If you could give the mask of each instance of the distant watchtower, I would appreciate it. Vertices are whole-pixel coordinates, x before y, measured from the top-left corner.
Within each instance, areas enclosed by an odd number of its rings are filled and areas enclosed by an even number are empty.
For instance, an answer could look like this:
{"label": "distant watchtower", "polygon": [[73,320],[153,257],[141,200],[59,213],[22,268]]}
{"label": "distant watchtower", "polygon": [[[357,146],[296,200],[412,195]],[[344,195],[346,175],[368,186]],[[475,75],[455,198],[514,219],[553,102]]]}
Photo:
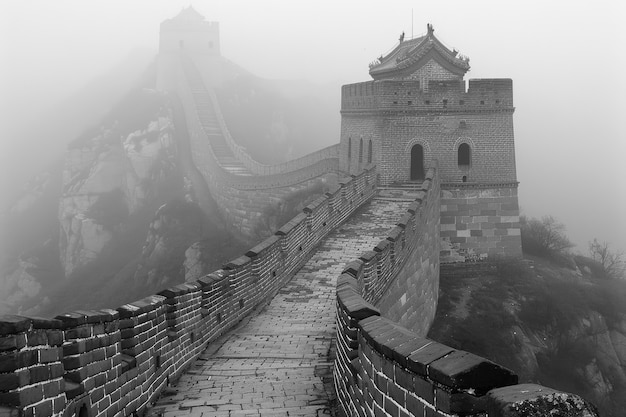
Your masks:
{"label": "distant watchtower", "polygon": [[157,89],[161,91],[177,91],[180,86],[180,81],[184,78],[180,64],[181,57],[185,56],[193,60],[196,65],[204,69],[207,74],[206,68],[215,68],[214,63],[221,60],[220,48],[219,23],[206,21],[204,17],[190,6],[182,9],[178,15],[161,23],[160,28],[159,50],[157,76]]}
{"label": "distant watchtower", "polygon": [[469,59],[448,48],[434,36],[434,28],[428,24],[426,34],[408,41],[401,35],[399,44],[387,55],[370,64],[371,81],[342,86],[342,113],[340,164],[342,170],[355,174],[371,163],[376,164],[380,185],[421,181],[431,160],[437,160],[442,184],[441,233],[444,247],[453,246],[451,257],[442,252],[442,259],[460,260],[497,255],[521,256],[521,248],[514,145],[512,79],[470,79],[467,90],[463,77],[469,69]]}
{"label": "distant watchtower", "polygon": [[190,6],[181,10],[179,14],[173,18],[163,21],[160,26],[160,38],[159,53],[178,52],[182,50],[197,54],[220,55],[219,27],[219,23],[206,21],[203,16]]}

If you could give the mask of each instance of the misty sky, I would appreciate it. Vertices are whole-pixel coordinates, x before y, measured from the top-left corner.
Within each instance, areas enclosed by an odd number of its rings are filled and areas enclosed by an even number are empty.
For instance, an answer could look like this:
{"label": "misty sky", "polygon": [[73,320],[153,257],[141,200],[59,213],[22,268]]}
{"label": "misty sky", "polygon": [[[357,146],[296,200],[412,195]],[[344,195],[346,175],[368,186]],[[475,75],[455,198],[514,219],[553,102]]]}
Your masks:
{"label": "misty sky", "polygon": [[[222,55],[261,77],[280,79],[301,79],[337,86],[337,112],[340,84],[369,80],[368,63],[392,48],[403,30],[407,37],[424,33],[427,23],[433,23],[437,38],[471,58],[468,78],[512,78],[514,83],[516,150],[521,212],[534,217],[551,214],[566,224],[569,236],[586,252],[586,242],[596,236],[626,251],[626,134],[618,128],[619,116],[626,114],[624,74],[626,30],[622,21],[626,7],[614,1],[472,1],[253,1],[103,0],[3,0],[0,4],[0,133],[0,184],[6,184],[16,166],[42,165],[74,138],[66,138],[65,143],[52,143],[43,135],[24,137],[24,132],[73,93],[129,56],[142,50],[157,53],[159,22],[176,15],[181,8],[191,4],[209,20],[220,21]],[[338,142],[339,133],[328,142]]]}

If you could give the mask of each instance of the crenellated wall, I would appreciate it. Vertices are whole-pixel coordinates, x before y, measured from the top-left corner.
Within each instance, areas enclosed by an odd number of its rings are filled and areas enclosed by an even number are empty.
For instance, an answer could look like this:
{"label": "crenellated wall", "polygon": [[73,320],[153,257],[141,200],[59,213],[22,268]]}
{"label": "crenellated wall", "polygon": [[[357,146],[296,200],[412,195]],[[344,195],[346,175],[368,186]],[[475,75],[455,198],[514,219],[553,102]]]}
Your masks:
{"label": "crenellated wall", "polygon": [[[177,60],[169,63],[175,68],[170,75],[177,81],[171,87],[180,99],[181,105],[175,111],[180,112],[179,118],[185,121],[189,136],[193,162],[203,177],[226,223],[241,236],[253,239],[270,234],[279,224],[275,224],[275,212],[280,212],[285,201],[298,192],[308,196],[321,189],[330,187],[336,182],[338,169],[338,145],[331,146],[287,163],[274,165],[261,165],[249,156],[245,150],[234,142],[223,119],[215,96],[205,86],[190,57],[182,56]],[[221,167],[212,144],[210,135],[215,135],[215,131],[203,125],[203,120],[215,118],[220,135],[233,156],[231,158],[241,163],[249,171],[249,175],[239,175]],[[199,110],[202,105],[205,112]]]}
{"label": "crenellated wall", "polygon": [[4,316],[0,317],[0,416],[104,416],[141,414],[171,379],[177,378],[208,344],[237,323],[258,305],[271,299],[274,295],[308,259],[312,250],[328,232],[339,225],[375,193],[375,169],[371,167],[359,175],[341,181],[338,187],[312,203],[270,237],[219,270],[192,283],[186,283],[165,290],[156,295],[110,310],[72,312],[50,319]]}
{"label": "crenellated wall", "polygon": [[438,169],[430,168],[419,193],[396,225],[372,250],[363,253],[359,259],[349,263],[346,270],[357,279],[360,293],[365,300],[377,306],[386,317],[422,335],[426,334],[434,319],[437,304],[439,283],[439,227],[440,195]]}
{"label": "crenellated wall", "polygon": [[470,79],[467,91],[463,80],[429,80],[427,88],[418,81],[404,80],[384,80],[361,82],[342,86],[342,95],[341,110],[343,114],[369,112],[392,111],[448,112],[487,111],[499,110],[504,111],[511,111],[513,106],[512,79]]}
{"label": "crenellated wall", "polygon": [[532,384],[517,385],[518,377],[512,371],[471,353],[446,346],[424,337],[433,320],[436,306],[439,275],[438,222],[440,198],[439,179],[436,170],[430,168],[419,194],[400,221],[375,248],[348,264],[337,282],[337,351],[334,369],[334,378],[341,416],[403,416],[430,417],[465,416],[514,417],[556,415],[583,417],[598,416],[595,407],[577,396]]}

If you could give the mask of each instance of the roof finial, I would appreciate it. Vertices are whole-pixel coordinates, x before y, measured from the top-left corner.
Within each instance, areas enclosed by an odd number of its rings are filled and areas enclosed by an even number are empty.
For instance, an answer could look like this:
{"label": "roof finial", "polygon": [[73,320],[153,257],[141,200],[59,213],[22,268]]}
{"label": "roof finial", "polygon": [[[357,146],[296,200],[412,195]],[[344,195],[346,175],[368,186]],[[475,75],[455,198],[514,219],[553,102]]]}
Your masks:
{"label": "roof finial", "polygon": [[428,36],[429,36],[433,35],[434,29],[432,25],[433,24],[428,23],[427,26],[427,32]]}
{"label": "roof finial", "polygon": [[401,44],[404,40],[405,35],[404,31],[403,31],[400,36],[399,39],[399,41]]}

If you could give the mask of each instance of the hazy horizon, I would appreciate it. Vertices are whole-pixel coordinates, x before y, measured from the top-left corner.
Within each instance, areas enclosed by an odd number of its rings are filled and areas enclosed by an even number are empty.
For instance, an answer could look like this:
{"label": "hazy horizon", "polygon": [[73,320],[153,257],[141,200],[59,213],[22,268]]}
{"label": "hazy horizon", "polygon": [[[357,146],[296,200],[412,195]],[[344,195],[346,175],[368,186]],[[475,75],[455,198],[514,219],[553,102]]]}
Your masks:
{"label": "hazy horizon", "polygon": [[[341,84],[369,80],[368,64],[396,44],[401,31],[408,37],[424,33],[428,22],[433,24],[437,38],[470,58],[471,69],[465,78],[512,78],[514,82],[516,159],[521,213],[534,217],[552,215],[567,226],[567,234],[585,254],[587,241],[597,237],[626,252],[626,224],[622,216],[626,211],[626,187],[621,183],[626,176],[626,142],[617,125],[626,108],[620,93],[626,92],[626,83],[619,72],[626,62],[626,56],[617,49],[626,36],[620,17],[621,5],[607,1],[555,3],[478,1],[474,2],[447,1],[429,4],[407,1],[388,3],[318,1],[314,3],[274,1],[220,1],[190,3],[208,20],[220,22],[221,55],[260,77],[274,79],[298,79],[337,87],[337,112]],[[76,92],[131,57],[145,54],[144,60],[157,53],[160,22],[174,16],[191,2],[175,0],[141,1],[8,1],[0,3],[0,52],[4,63],[1,74],[3,135],[0,139],[3,187],[7,187],[16,172],[35,172],[55,155],[60,155],[72,136],[51,144],[44,135],[28,136],[29,132]]]}

